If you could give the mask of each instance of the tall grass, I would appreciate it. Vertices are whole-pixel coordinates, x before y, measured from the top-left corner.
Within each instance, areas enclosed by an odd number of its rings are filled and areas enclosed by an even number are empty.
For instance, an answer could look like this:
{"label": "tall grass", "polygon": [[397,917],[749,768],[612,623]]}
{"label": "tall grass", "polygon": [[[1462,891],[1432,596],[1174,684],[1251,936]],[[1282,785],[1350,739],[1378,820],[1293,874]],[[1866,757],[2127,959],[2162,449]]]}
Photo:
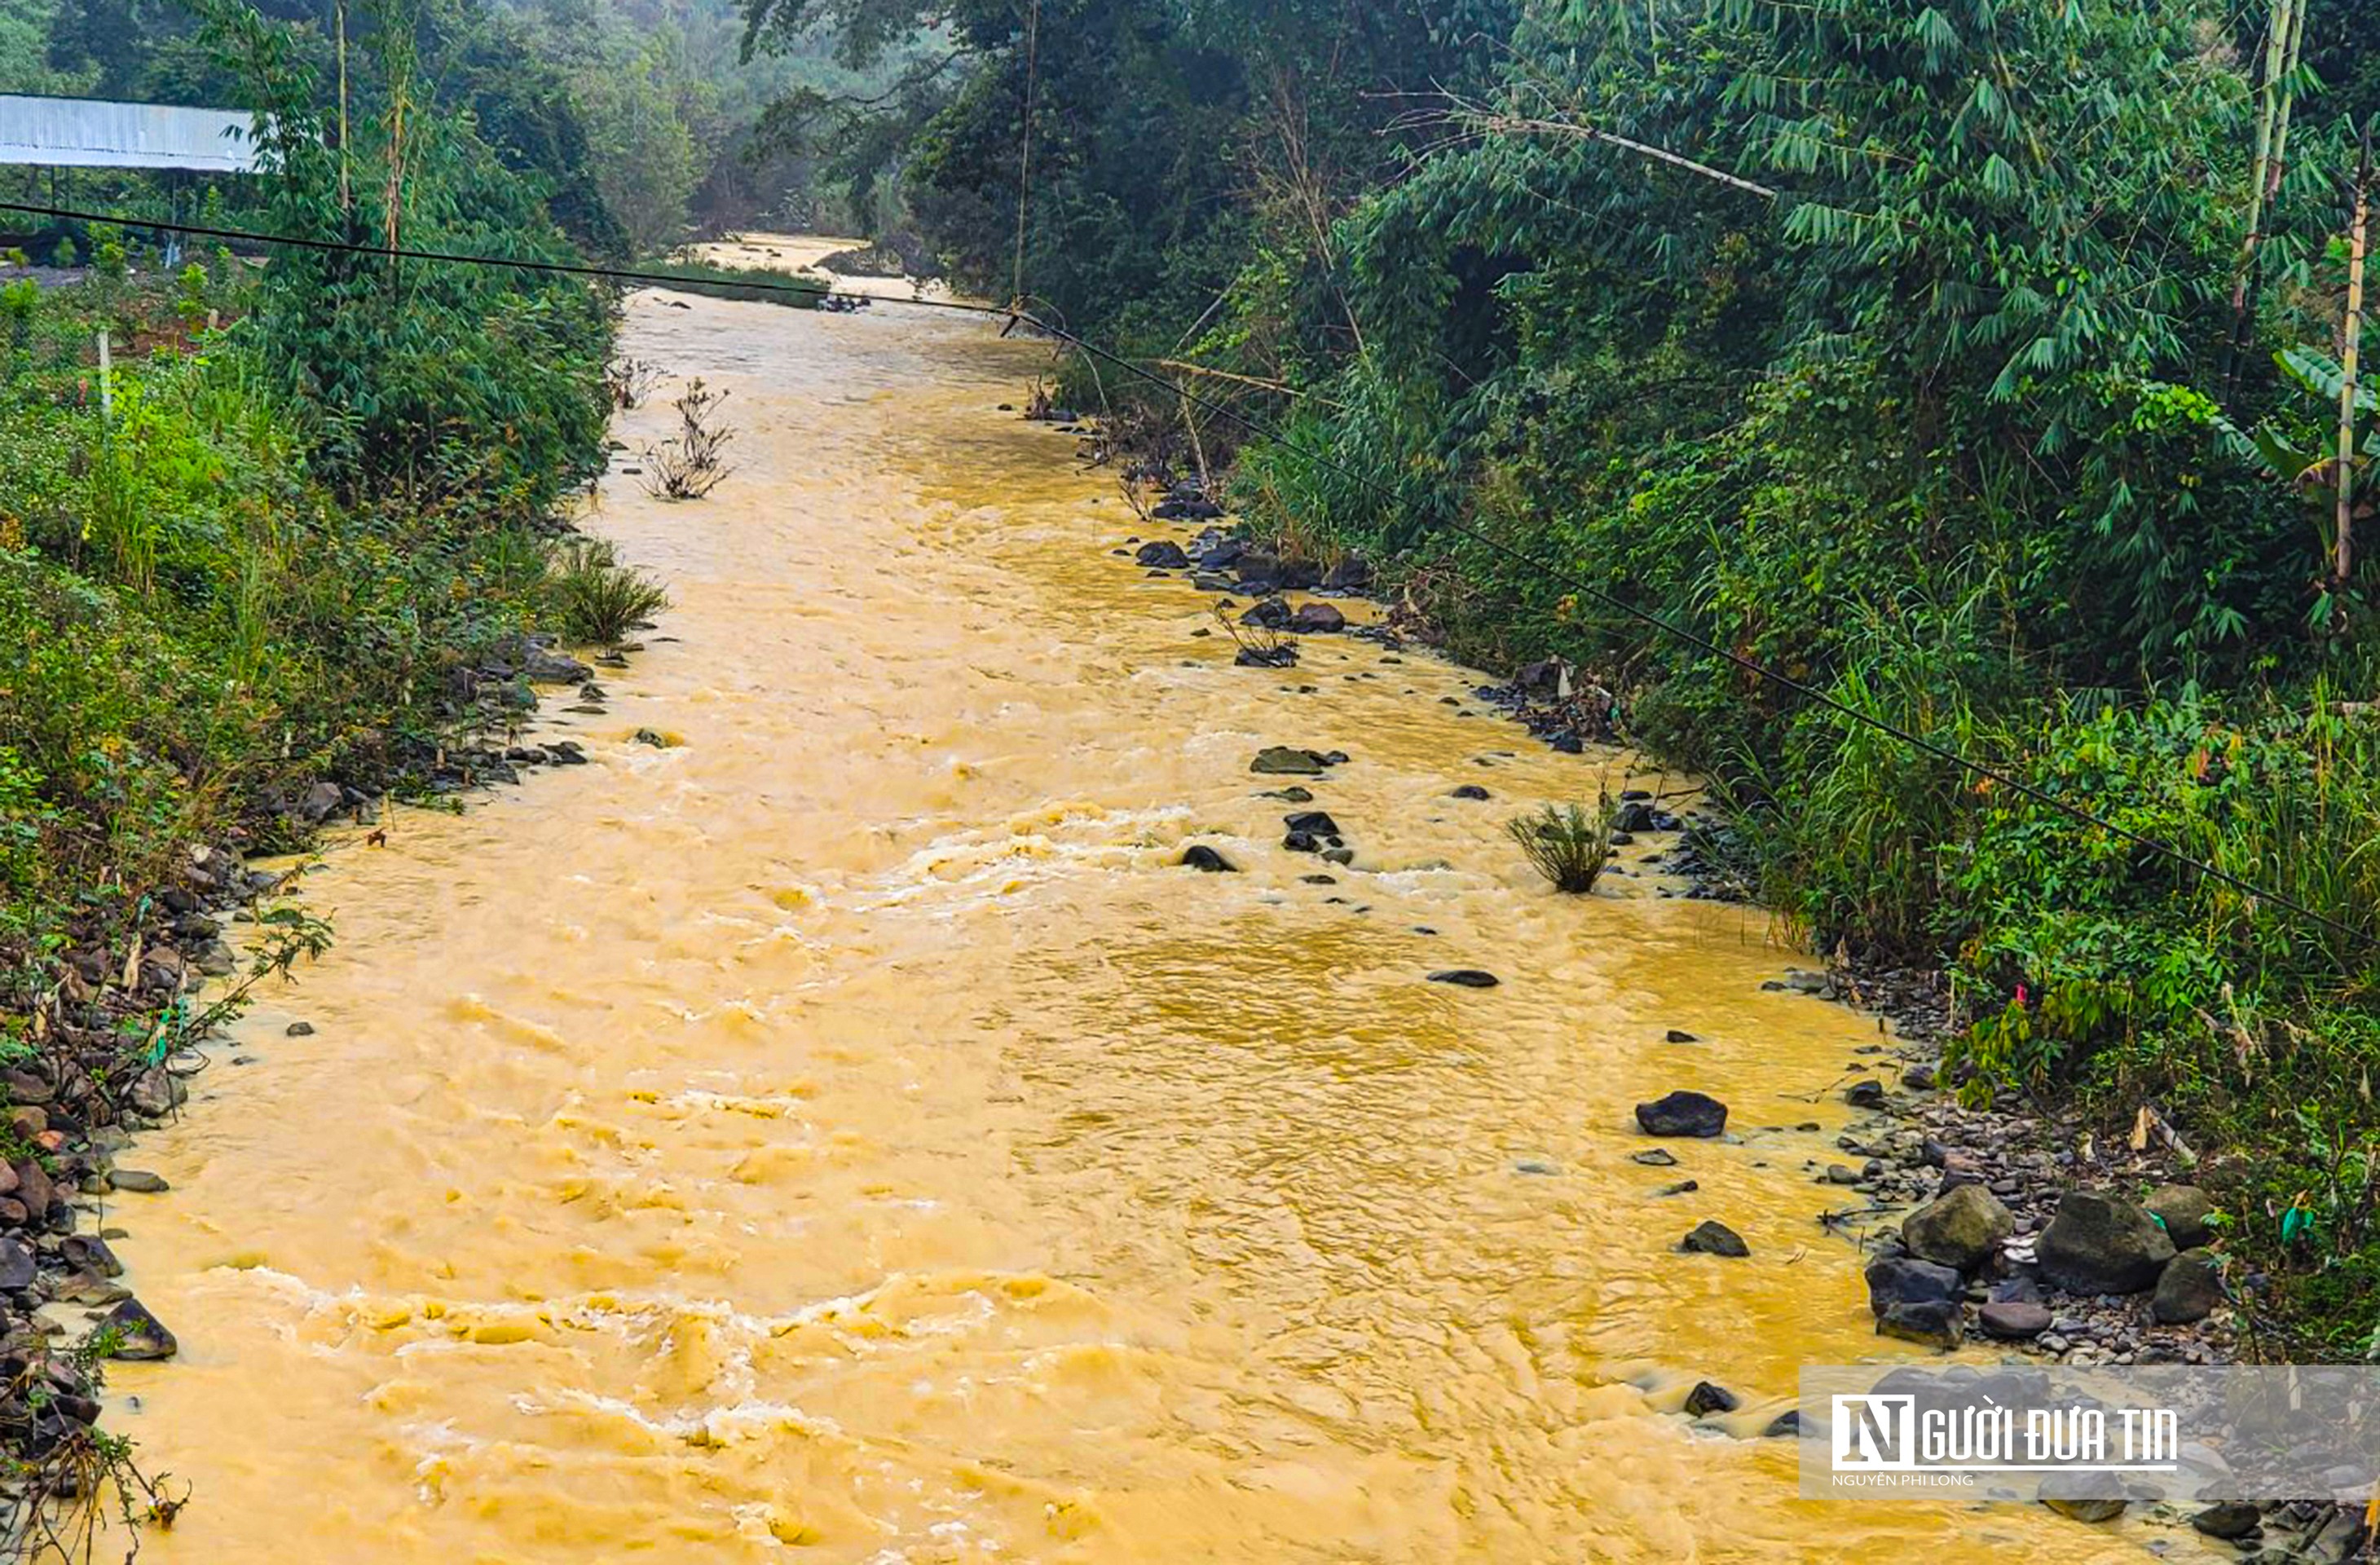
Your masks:
{"label": "tall grass", "polygon": [[1510,819],[1505,829],[1532,865],[1561,892],[1580,895],[1591,892],[1611,859],[1618,805],[1607,790],[1599,791],[1597,804],[1592,811],[1576,803],[1561,807],[1547,804],[1536,814]]}
{"label": "tall grass", "polygon": [[668,606],[667,591],[635,570],[619,564],[613,546],[603,540],[577,539],[557,547],[552,559],[549,588],[563,625],[572,640],[615,645]]}

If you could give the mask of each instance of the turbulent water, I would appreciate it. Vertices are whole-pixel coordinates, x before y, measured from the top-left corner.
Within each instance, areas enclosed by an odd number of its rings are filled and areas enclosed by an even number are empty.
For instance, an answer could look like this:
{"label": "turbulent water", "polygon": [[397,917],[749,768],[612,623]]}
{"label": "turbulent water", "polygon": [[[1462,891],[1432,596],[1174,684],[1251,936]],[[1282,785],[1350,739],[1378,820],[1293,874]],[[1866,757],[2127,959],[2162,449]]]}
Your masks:
{"label": "turbulent water", "polygon": [[[1289,673],[1234,668],[1207,597],[1114,555],[1138,529],[1106,473],[1077,470],[1071,439],[999,411],[1048,359],[977,320],[887,305],[856,317],[646,295],[630,301],[625,351],[728,389],[737,472],[706,503],[668,506],[612,476],[587,524],[665,579],[675,601],[599,716],[546,715],[593,758],[455,815],[398,811],[383,847],[345,846],[311,883],[342,943],[240,1027],[184,1121],[140,1149],[176,1188],[128,1211],[130,1281],[181,1339],[176,1363],[116,1370],[120,1426],[196,1500],[143,1558],[169,1561],[1354,1561],[2087,1558],[2115,1539],[2036,1514],[1796,1500],[1791,1441],[1749,1439],[1791,1396],[1798,1363],[1917,1353],[1873,1337],[1851,1248],[1813,1223],[1845,1111],[1831,1091],[1875,1025],[1811,998],[1760,991],[1791,956],[1747,911],[1659,899],[1644,843],[1595,897],[1554,895],[1500,832],[1520,808],[1591,795],[1612,757],[1551,755],[1470,698],[1475,673],[1349,637],[1312,637]],[[1312,788],[1357,852],[1322,885],[1248,761],[1274,743],[1350,754]],[[1680,1086],[1730,1101],[1742,1144],[1678,1143],[1679,1169],[1638,1166],[1631,1105]],[[1703,1377],[1744,1396],[1725,1437],[1667,1412]],[[1675,1253],[1704,1217],[1744,1233],[1748,1260]],[[1243,874],[1177,867],[1192,839],[1219,843]],[[1454,965],[1492,969],[1502,987],[1474,992],[1425,980]],[[633,447],[667,431],[666,394],[618,431]]]}

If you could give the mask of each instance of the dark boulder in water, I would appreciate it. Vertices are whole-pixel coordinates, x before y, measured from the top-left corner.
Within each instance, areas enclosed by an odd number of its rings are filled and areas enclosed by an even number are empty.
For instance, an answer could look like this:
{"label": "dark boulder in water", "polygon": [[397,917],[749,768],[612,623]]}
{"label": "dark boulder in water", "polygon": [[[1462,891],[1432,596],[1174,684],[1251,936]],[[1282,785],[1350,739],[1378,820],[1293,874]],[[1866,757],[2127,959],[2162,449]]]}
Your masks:
{"label": "dark boulder in water", "polygon": [[1708,1138],[1723,1134],[1729,1114],[1726,1105],[1702,1093],[1678,1089],[1654,1101],[1637,1104],[1634,1114],[1641,1129],[1650,1135]]}
{"label": "dark boulder in water", "polygon": [[1210,873],[1233,872],[1237,868],[1219,850],[1204,844],[1196,844],[1186,849],[1180,861],[1182,866]]}

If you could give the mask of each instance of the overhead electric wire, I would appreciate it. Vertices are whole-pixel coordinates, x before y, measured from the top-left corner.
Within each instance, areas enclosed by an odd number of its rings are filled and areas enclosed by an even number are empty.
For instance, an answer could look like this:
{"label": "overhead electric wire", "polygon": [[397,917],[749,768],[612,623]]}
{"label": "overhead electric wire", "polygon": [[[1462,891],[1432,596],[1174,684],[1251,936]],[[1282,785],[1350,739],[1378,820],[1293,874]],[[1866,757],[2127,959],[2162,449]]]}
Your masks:
{"label": "overhead electric wire", "polygon": [[[2289,896],[2058,796],[1998,766],[1974,759],[1718,643],[1667,617],[1620,597],[1556,564],[1455,519],[1441,527],[1666,635],[1853,722],[1884,733],[1910,748],[2152,853],[2357,942],[2374,943],[2374,935]],[[532,261],[294,237],[79,211],[0,199],[0,209],[72,221],[108,223],[213,238],[378,257],[510,268],[524,271],[684,288],[720,285],[822,297],[834,291],[826,285],[681,276],[597,265]],[[867,296],[878,300],[1023,321],[1091,358],[1106,362],[1174,396],[1199,406],[1393,503],[1401,498],[1391,486],[1286,438],[1279,427],[1251,417],[1021,309],[956,300]]]}

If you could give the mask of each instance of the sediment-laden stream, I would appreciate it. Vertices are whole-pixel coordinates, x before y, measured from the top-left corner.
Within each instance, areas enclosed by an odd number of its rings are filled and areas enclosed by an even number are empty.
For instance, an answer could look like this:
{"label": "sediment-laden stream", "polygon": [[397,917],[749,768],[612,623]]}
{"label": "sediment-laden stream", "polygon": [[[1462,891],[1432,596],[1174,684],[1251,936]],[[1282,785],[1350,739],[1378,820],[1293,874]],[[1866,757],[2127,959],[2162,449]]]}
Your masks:
{"label": "sediment-laden stream", "polygon": [[[1111,552],[1139,529],[1104,474],[1076,471],[1070,439],[998,411],[1046,359],[979,321],[886,305],[855,317],[646,295],[630,302],[625,351],[727,388],[738,471],[706,503],[671,507],[614,475],[588,525],[665,578],[676,601],[600,716],[548,715],[593,758],[455,815],[398,811],[384,847],[347,846],[311,882],[342,942],[244,1025],[181,1122],[140,1148],[175,1189],[128,1208],[129,1280],[181,1340],[176,1362],[116,1369],[117,1424],[196,1498],[145,1557],[169,1561],[1427,1561],[2081,1559],[2138,1547],[2036,1512],[1797,1501],[1791,1441],[1752,1438],[1791,1396],[1798,1364],[1923,1353],[1874,1337],[1852,1249],[1813,1223],[1845,1110],[1830,1091],[1875,1026],[1817,999],[1760,991],[1790,958],[1754,912],[1658,898],[1651,869],[1585,900],[1554,895],[1500,831],[1536,802],[1592,795],[1607,758],[1552,755],[1470,698],[1476,673],[1354,638],[1314,636],[1291,672],[1236,669],[1205,596]],[[1248,762],[1269,744],[1348,752],[1312,789],[1356,850],[1345,869],[1281,849],[1283,804]],[[1631,1105],[1683,1086],[1729,1101],[1741,1144],[1673,1143],[1681,1167],[1642,1167]],[[1720,1435],[1667,1411],[1705,1377],[1743,1395]],[[1679,1237],[1706,1217],[1744,1234],[1748,1259],[1678,1254]],[[667,396],[623,420],[632,446],[666,431]],[[1219,844],[1241,874],[1180,868],[1189,841]],[[1459,965],[1501,977],[1476,992],[1425,980]]]}

